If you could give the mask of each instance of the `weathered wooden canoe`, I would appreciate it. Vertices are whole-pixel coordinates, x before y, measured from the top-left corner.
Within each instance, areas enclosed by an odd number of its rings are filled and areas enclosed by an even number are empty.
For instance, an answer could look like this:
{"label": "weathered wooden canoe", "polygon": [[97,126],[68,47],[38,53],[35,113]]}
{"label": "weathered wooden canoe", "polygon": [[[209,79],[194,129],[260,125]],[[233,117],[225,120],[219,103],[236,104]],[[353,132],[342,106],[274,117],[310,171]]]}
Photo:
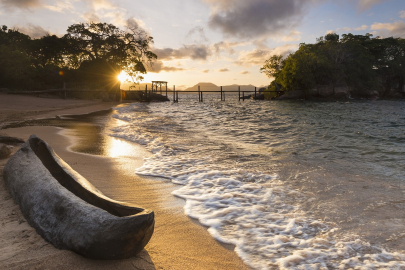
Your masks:
{"label": "weathered wooden canoe", "polygon": [[15,201],[19,205],[24,216],[30,225],[45,239],[58,248],[71,250],[88,258],[97,259],[118,259],[127,258],[135,255],[142,250],[149,241],[153,233],[154,227],[154,212],[113,200],[105,196],[83,177],[75,171],[58,156],[48,144],[33,134],[29,139],[9,160],[4,168],[4,178],[10,192]]}

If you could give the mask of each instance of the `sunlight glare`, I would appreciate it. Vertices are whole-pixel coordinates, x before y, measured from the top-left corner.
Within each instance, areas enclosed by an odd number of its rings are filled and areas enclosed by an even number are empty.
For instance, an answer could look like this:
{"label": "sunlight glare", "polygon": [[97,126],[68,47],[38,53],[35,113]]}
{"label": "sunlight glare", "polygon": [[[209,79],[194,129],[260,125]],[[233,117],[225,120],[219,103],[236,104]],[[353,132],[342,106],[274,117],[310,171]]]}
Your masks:
{"label": "sunlight glare", "polygon": [[122,72],[117,76],[118,80],[121,80],[119,81],[123,82],[127,81],[131,79],[124,71],[120,71]]}

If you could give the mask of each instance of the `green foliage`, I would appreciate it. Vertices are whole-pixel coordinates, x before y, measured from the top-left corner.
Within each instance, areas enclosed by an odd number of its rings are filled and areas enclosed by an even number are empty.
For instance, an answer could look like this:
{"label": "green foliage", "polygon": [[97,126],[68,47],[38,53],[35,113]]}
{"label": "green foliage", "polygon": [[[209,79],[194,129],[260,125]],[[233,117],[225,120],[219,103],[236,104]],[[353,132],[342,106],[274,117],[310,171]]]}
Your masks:
{"label": "green foliage", "polygon": [[294,53],[289,55],[283,59],[280,55],[274,55],[267,60],[260,71],[271,77],[287,91],[296,90],[301,90],[305,92],[320,85],[348,85],[352,90],[353,94],[357,94],[361,95],[362,91],[372,89],[379,90],[381,85],[385,90],[386,94],[393,88],[403,89],[405,74],[405,40],[401,38],[373,38],[371,34],[361,35],[345,34],[340,38],[335,32],[319,38],[315,44],[301,44],[298,50]]}
{"label": "green foliage", "polygon": [[33,71],[28,53],[29,44],[31,40],[30,37],[19,32],[17,30],[9,29],[5,26],[2,26],[0,33],[0,80],[1,84],[0,87],[9,87],[13,86],[17,88],[22,88],[27,86],[30,82],[31,75]]}
{"label": "green foliage", "polygon": [[271,100],[269,99],[273,99],[277,97],[277,92],[274,91],[278,91],[278,89],[275,81],[273,81],[267,88],[263,93],[265,98],[266,99]]}
{"label": "green foliage", "polygon": [[107,88],[113,88],[118,82],[117,77],[123,70],[136,81],[144,79],[141,75],[146,73],[146,66],[158,57],[149,49],[154,40],[142,30],[135,28],[129,28],[124,31],[111,24],[101,23],[78,23],[70,26],[67,30],[67,34],[62,37],[58,37],[54,35],[47,35],[38,39],[33,39],[15,29],[10,29],[6,26],[2,26],[0,30],[0,87],[19,89],[33,89],[60,88],[63,82],[85,83],[88,87]]}
{"label": "green foliage", "polygon": [[265,64],[261,69],[260,67],[260,72],[264,73],[269,77],[277,77],[277,76],[282,69],[282,55],[273,55],[267,60],[266,60]]}
{"label": "green foliage", "polygon": [[[128,31],[124,31],[111,24],[103,23],[82,23],[72,25],[67,30],[68,33],[64,36],[68,43],[67,63],[69,67],[82,69],[85,77],[102,72],[108,72],[107,75],[116,78],[122,70],[124,71],[136,81],[140,79],[140,74],[146,74],[145,64],[158,57],[148,49],[153,42],[153,38],[149,36],[142,30],[135,28],[129,28]],[[88,70],[88,64],[93,61],[94,70]],[[81,64],[85,64],[84,68]]]}

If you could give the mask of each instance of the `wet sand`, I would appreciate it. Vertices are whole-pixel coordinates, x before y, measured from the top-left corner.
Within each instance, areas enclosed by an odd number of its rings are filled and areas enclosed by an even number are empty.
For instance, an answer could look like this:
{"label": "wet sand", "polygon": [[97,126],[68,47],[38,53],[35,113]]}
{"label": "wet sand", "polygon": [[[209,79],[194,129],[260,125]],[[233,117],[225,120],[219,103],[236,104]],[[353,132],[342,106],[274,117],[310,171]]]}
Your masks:
{"label": "wet sand", "polygon": [[[24,127],[0,130],[0,134],[28,139],[28,135],[35,134],[49,143],[59,156],[106,195],[114,199],[135,204],[155,211],[156,219],[155,232],[146,248],[136,257],[124,260],[114,261],[100,261],[86,259],[70,251],[56,249],[50,244],[43,240],[27,223],[6,189],[2,176],[2,171],[7,159],[0,160],[0,206],[2,210],[0,214],[1,225],[0,230],[0,268],[15,269],[132,269],[249,269],[238,257],[234,252],[232,246],[226,246],[214,240],[209,234],[206,229],[197,222],[185,216],[183,209],[184,201],[175,197],[170,193],[177,187],[168,180],[136,176],[134,169],[142,165],[144,157],[150,154],[140,146],[114,138],[106,138],[106,152],[109,156],[98,156],[73,152],[67,149],[74,141],[79,143],[84,136],[75,136],[80,129],[67,130],[56,127],[47,127],[29,126]],[[76,103],[70,104],[68,100],[57,108],[50,108],[44,104],[33,114],[11,106],[6,112],[0,111],[0,118],[4,122],[8,115],[13,115],[13,110],[21,115],[12,117],[12,121],[19,121],[23,119],[52,114],[69,114],[73,112],[84,113],[93,111],[96,106],[105,108],[112,105],[93,102],[86,105]],[[0,95],[0,107],[4,95]],[[125,153],[130,148],[131,156]],[[32,103],[37,98],[30,98]]]}

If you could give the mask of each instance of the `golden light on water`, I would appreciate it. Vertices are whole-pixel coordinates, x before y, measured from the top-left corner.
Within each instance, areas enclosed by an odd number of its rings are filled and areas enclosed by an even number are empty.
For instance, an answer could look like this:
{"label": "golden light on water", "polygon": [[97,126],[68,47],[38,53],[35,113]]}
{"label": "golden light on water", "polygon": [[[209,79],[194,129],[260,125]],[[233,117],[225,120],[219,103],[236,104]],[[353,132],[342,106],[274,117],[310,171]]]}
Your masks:
{"label": "golden light on water", "polygon": [[130,146],[129,143],[123,140],[112,137],[107,137],[106,148],[107,156],[112,157],[132,156],[131,155],[133,150]]}

